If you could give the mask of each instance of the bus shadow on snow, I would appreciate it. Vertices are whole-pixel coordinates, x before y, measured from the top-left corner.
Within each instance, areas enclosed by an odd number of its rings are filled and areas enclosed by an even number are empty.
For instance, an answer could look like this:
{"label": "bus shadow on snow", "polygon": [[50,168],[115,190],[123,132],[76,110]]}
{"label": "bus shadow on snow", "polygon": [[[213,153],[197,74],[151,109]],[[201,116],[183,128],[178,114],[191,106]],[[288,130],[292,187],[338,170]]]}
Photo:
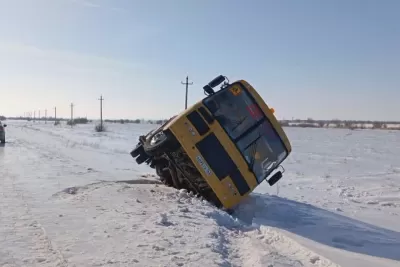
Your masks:
{"label": "bus shadow on snow", "polygon": [[257,225],[275,227],[292,233],[325,245],[357,253],[394,260],[400,260],[400,233],[374,225],[363,222],[311,205],[275,196],[252,193],[246,202],[239,206],[233,215],[245,223],[253,223]]}

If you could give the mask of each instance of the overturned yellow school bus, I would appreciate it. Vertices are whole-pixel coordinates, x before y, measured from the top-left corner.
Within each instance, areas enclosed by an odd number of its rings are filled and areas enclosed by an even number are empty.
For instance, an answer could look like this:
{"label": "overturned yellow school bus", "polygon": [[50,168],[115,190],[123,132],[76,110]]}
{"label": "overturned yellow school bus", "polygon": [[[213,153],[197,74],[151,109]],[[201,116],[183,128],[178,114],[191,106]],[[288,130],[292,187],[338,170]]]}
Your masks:
{"label": "overturned yellow school bus", "polygon": [[[165,184],[179,189],[183,188],[198,194],[219,208],[232,209],[252,192],[265,179],[272,187],[282,176],[284,169],[278,169],[291,152],[291,145],[283,129],[275,117],[273,112],[256,91],[248,82],[241,80],[230,83],[225,76],[220,75],[202,88],[207,96],[168,121],[163,125],[147,134],[140,136],[138,143],[131,153],[138,164],[146,163],[155,170],[161,181]],[[221,84],[219,91],[213,89]]]}

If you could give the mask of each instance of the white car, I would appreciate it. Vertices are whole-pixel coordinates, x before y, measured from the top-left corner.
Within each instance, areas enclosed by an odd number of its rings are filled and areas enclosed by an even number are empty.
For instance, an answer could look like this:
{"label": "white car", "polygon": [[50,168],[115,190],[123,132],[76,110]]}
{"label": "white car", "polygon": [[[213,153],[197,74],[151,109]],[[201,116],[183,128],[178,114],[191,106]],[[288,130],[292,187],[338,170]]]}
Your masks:
{"label": "white car", "polygon": [[7,124],[2,124],[0,121],[0,143],[5,143],[5,127],[7,127]]}

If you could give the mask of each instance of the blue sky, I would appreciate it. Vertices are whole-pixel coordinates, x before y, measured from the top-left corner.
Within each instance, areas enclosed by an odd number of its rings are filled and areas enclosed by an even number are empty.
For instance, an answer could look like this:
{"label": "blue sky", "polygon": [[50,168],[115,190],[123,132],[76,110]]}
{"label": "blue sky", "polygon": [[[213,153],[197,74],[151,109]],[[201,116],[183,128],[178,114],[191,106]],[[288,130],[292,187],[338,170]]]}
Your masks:
{"label": "blue sky", "polygon": [[227,75],[230,80],[245,79],[255,87],[270,106],[274,107],[279,118],[290,118],[400,120],[400,9],[400,1],[386,1],[353,0],[319,1],[257,0],[247,1],[229,0],[157,0],[136,1],[131,0],[0,0],[0,114],[11,116],[34,110],[51,110],[56,105],[60,116],[69,116],[69,103],[75,103],[75,116],[98,118],[100,93],[104,96],[104,116],[108,118],[163,118],[172,116],[184,108],[184,87],[181,83],[187,75],[194,85],[190,87],[189,105],[203,98],[202,86],[219,74]]}

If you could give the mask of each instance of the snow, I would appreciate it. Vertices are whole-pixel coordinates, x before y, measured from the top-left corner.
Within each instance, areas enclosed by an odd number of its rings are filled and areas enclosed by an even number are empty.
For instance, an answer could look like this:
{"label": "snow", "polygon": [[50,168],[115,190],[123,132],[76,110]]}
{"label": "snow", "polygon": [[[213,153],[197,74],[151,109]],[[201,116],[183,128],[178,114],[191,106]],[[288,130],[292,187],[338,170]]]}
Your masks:
{"label": "snow", "polygon": [[230,215],[191,195],[159,184],[151,168],[137,165],[129,153],[136,143],[139,135],[153,129],[156,125],[130,124],[106,124],[108,132],[96,133],[93,124],[70,127],[64,124],[56,126],[42,122],[7,121],[7,143],[0,148],[0,266],[246,266],[400,266],[400,132],[389,130],[366,130],[285,128],[294,148],[284,165],[286,171],[283,178],[272,188],[265,182]]}

